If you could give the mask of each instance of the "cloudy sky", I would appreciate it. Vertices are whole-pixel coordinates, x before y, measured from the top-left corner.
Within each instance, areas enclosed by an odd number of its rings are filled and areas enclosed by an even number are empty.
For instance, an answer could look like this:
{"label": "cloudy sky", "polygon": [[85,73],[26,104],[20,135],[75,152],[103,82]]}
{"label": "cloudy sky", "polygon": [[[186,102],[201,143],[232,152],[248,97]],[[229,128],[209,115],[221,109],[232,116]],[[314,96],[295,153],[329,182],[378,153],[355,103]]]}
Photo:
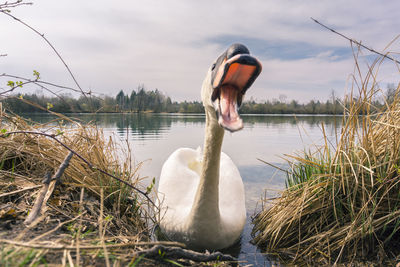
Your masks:
{"label": "cloudy sky", "polygon": [[[13,9],[12,13],[45,35],[61,54],[84,89],[114,96],[122,89],[128,94],[140,84],[144,84],[147,89],[157,88],[175,100],[200,100],[200,86],[207,70],[217,56],[231,43],[238,42],[246,44],[250,50],[263,63],[263,71],[246,96],[261,100],[277,98],[281,95],[286,95],[288,100],[293,99],[304,101],[315,99],[326,100],[333,89],[341,96],[348,86],[349,76],[353,72],[354,62],[349,42],[311,21],[312,17],[357,40],[379,51],[400,52],[400,40],[394,42],[387,51],[386,47],[400,32],[400,1],[350,0],[261,1],[209,0],[202,1],[186,0],[104,1],[39,0],[31,6],[24,6]],[[32,70],[39,70],[43,80],[69,86],[75,86],[63,65],[47,44],[30,30],[5,15],[0,13],[0,54],[8,54],[0,59],[0,72],[22,76],[32,77]],[[387,60],[381,67],[379,81],[384,88],[386,83],[398,83],[399,73],[394,64]],[[368,51],[363,51],[362,64],[371,62],[373,58]],[[0,88],[4,88],[5,81],[1,80]]]}

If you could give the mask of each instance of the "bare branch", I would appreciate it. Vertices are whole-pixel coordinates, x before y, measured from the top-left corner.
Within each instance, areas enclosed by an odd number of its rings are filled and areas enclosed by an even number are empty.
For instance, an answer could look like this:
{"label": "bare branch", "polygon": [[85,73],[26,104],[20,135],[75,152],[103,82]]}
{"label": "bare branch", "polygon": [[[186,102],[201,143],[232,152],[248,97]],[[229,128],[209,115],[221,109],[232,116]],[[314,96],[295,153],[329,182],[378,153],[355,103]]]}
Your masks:
{"label": "bare branch", "polygon": [[[11,88],[7,90],[0,88],[4,92],[0,92],[0,97],[6,96],[4,97],[8,97],[10,96],[6,94],[8,94],[12,92],[19,87],[21,87],[24,85],[32,83],[38,86],[42,89],[54,95],[62,101],[67,105],[71,106],[72,111],[73,107],[66,101],[65,100],[62,95],[60,95],[47,87],[48,86],[49,86],[61,89],[69,90],[80,93],[80,91],[74,88],[69,87],[60,85],[45,81],[36,79],[35,80],[5,73],[1,74],[0,73],[0,78],[3,77],[11,78],[16,79],[22,81],[24,81],[24,83],[16,85]],[[100,99],[97,95],[102,95],[100,94],[89,91],[85,93],[96,99]],[[23,101],[28,104],[41,108],[34,104],[36,104],[37,103],[32,103],[28,101]]]}
{"label": "bare branch", "polygon": [[[17,79],[22,80],[26,82],[30,82],[34,83],[39,86],[43,88],[41,89],[44,89],[42,85],[46,85],[51,86],[62,89],[65,89],[80,93],[81,91],[74,88],[60,85],[45,81],[41,80],[36,80],[38,79],[33,80],[26,78],[18,76],[5,73],[1,74],[0,73],[0,77],[5,77]],[[3,92],[1,92],[0,95],[7,93],[7,91]],[[90,94],[92,92],[85,92],[86,94]],[[19,86],[14,86],[17,87]],[[7,90],[10,91],[12,90]]]}
{"label": "bare branch", "polygon": [[29,213],[24,222],[27,225],[31,224],[37,217],[41,212],[45,196],[48,191],[49,185],[51,179],[51,175],[48,173],[44,179],[43,184],[43,186],[39,193],[39,194],[35,201],[34,205],[32,209]]}
{"label": "bare branch", "polygon": [[[47,201],[50,197],[53,192],[55,185],[59,180],[64,171],[68,166],[71,159],[73,155],[73,152],[70,152],[66,157],[64,160],[60,165],[57,171],[52,178],[49,174],[45,179],[43,183],[44,185],[39,195],[36,200],[34,205],[31,211],[24,221],[25,224],[28,225],[35,221],[38,215],[42,213],[42,208],[44,203],[45,205]],[[52,185],[49,185],[51,181]]]}
{"label": "bare branch", "polygon": [[[0,7],[0,12],[12,18],[18,22],[22,24],[31,30],[42,38],[51,48],[66,68],[76,85],[87,100],[88,100],[86,94],[83,90],[73,74],[69,67],[66,63],[63,58],[58,51],[52,44],[44,35],[34,28],[20,19],[10,14],[9,10],[8,9],[4,9]],[[23,4],[20,0],[15,2],[11,4],[16,4],[15,6],[17,6]],[[8,5],[7,3],[3,5]],[[15,7],[14,6],[10,6],[13,7]]]}
{"label": "bare branch", "polygon": [[27,81],[22,83],[14,86],[7,90],[0,93],[0,97],[2,95],[4,95],[11,92],[15,90],[16,88],[21,87],[24,85],[31,84],[29,83],[34,83],[37,81],[33,80],[29,80]]}
{"label": "bare branch", "polygon": [[341,33],[340,33],[333,29],[323,24],[315,19],[311,17],[312,20],[316,23],[323,27],[340,36],[355,44],[368,50],[383,57],[388,59],[398,64],[400,64],[400,62],[397,60],[387,55],[390,53],[388,53],[384,54],[373,49],[364,45],[360,42],[348,37]]}
{"label": "bare branch", "polygon": [[28,2],[24,2],[21,0],[16,0],[18,1],[10,2],[6,2],[2,4],[0,4],[0,12],[10,12],[9,8],[14,8],[18,6],[27,5],[31,5],[34,3]]}

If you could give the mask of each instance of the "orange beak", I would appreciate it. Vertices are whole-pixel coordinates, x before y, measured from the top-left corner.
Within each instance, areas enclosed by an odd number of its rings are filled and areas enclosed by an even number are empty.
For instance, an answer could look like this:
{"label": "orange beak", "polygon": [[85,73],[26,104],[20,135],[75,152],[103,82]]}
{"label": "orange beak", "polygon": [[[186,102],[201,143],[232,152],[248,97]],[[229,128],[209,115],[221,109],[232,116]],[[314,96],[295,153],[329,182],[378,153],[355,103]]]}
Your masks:
{"label": "orange beak", "polygon": [[215,74],[212,83],[214,90],[212,97],[212,99],[217,107],[219,116],[218,121],[222,127],[232,132],[239,130],[243,128],[243,123],[238,113],[238,109],[241,105],[243,96],[246,91],[260,74],[262,67],[260,62],[255,58],[247,54],[237,54],[230,58],[223,60],[215,71]]}

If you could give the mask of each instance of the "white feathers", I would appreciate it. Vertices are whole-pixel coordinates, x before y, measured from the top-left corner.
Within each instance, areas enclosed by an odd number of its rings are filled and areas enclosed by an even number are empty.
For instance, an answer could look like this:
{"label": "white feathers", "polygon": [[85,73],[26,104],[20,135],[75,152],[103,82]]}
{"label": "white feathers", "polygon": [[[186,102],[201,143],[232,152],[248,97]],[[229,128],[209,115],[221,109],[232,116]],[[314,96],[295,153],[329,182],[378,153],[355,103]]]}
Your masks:
{"label": "white feathers", "polygon": [[[173,240],[184,242],[190,247],[202,247],[192,243],[195,241],[208,244],[206,249],[219,249],[231,245],[239,238],[245,223],[246,215],[243,183],[238,170],[230,158],[225,153],[221,153],[220,169],[219,192],[219,208],[221,225],[210,225],[210,231],[201,234],[203,241],[198,241],[197,237],[190,240],[190,234],[192,226],[187,224],[190,213],[194,202],[196,192],[200,181],[201,163],[201,151],[187,148],[180,148],[173,153],[164,164],[162,169],[158,191],[161,202],[161,220],[160,225],[163,232]],[[218,228],[218,236],[213,233],[212,228]],[[203,218],[206,224],[214,218]]]}

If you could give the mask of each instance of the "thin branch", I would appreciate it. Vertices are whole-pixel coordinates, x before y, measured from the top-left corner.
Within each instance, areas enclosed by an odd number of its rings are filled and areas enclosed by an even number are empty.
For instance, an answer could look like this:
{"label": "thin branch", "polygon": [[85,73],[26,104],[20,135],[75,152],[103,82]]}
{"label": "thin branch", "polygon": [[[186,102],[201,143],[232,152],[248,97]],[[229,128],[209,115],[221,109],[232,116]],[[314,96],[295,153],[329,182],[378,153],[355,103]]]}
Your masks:
{"label": "thin branch", "polygon": [[74,154],[85,163],[90,168],[98,171],[105,175],[106,175],[126,185],[141,194],[155,207],[157,207],[155,204],[148,195],[148,193],[144,192],[141,190],[135,187],[128,182],[121,179],[112,174],[109,173],[95,166],[82,156],[71,148],[56,138],[56,135],[52,134],[42,133],[44,132],[24,131],[12,131],[14,132],[9,132],[0,135],[0,138],[5,137],[12,134],[26,134],[41,135],[52,139],[68,150]]}
{"label": "thin branch", "polygon": [[[27,82],[32,82],[40,86],[41,86],[41,84],[52,86],[57,88],[70,90],[75,92],[79,92],[80,93],[81,91],[74,88],[69,87],[55,84],[53,83],[35,79],[36,80],[33,80],[26,78],[14,75],[6,74],[8,73],[2,73],[4,74],[0,74],[0,77],[5,77],[17,79],[26,81]],[[86,94],[90,94],[92,92],[85,92]],[[0,95],[5,93],[6,92],[2,92]],[[18,87],[17,85],[16,87]]]}
{"label": "thin branch", "polygon": [[0,95],[3,95],[11,92],[15,90],[16,88],[20,87],[20,88],[24,86],[22,85],[26,85],[31,83],[35,83],[37,81],[35,80],[29,80],[27,81],[22,83],[14,86],[7,90],[0,93]]}
{"label": "thin branch", "polygon": [[[51,195],[54,189],[55,185],[60,178],[64,171],[68,166],[73,154],[71,151],[66,157],[59,167],[57,171],[53,177],[52,178],[49,174],[45,179],[43,183],[44,183],[44,185],[38,196],[32,209],[28,216],[26,218],[24,222],[27,225],[31,224],[37,217],[39,214],[43,213],[42,210],[43,204],[46,204],[47,201]],[[50,187],[50,180],[52,184]]]}
{"label": "thin branch", "polygon": [[50,181],[51,180],[51,176],[48,172],[43,182],[43,186],[39,193],[38,197],[36,199],[34,205],[32,209],[29,213],[24,222],[27,225],[31,224],[37,217],[40,213],[44,200],[46,194],[48,190]]}
{"label": "thin branch", "polygon": [[[76,245],[76,265],[79,266],[80,264],[80,237],[82,226],[82,217],[79,219],[77,232],[75,241]],[[83,210],[83,203],[84,191],[84,187],[82,187],[80,193],[79,208],[79,212],[77,213],[81,214]]]}
{"label": "thin branch", "polygon": [[[81,87],[70,69],[60,54],[57,50],[52,44],[44,35],[34,28],[20,19],[10,14],[9,10],[7,10],[0,8],[0,12],[12,18],[18,22],[22,24],[31,30],[42,38],[51,48],[66,68],[76,85],[87,100],[88,100],[86,94]],[[19,1],[15,2],[18,3]]]}
{"label": "thin branch", "polygon": [[34,4],[32,2],[28,2],[26,3],[21,0],[16,0],[18,1],[10,2],[6,2],[2,4],[0,4],[0,11],[3,12],[9,12],[9,8],[14,8],[18,6],[26,5],[30,5]]}
{"label": "thin branch", "polygon": [[[0,92],[0,97],[15,90],[17,87],[21,87],[26,84],[32,83],[38,86],[42,89],[54,95],[62,101],[67,105],[70,106],[71,110],[74,111],[74,107],[64,99],[64,97],[55,92],[45,86],[50,86],[55,87],[61,89],[71,90],[71,91],[80,93],[80,90],[73,88],[56,84],[49,82],[37,79],[33,80],[26,78],[14,75],[6,74],[8,73],[2,73],[4,74],[0,74],[0,78],[2,77],[6,77],[20,80],[25,81],[25,83],[12,87],[12,88],[2,92]],[[89,91],[85,93],[96,99],[101,100],[100,95],[103,95],[102,94],[90,91]],[[36,103],[29,102],[28,104],[32,105],[37,107]],[[44,109],[42,109],[48,111],[50,110]],[[95,113],[97,112],[99,111],[95,111]]]}
{"label": "thin branch", "polygon": [[110,267],[110,262],[107,248],[106,248],[104,236],[103,227],[103,219],[104,201],[104,191],[102,187],[100,190],[100,213],[98,218],[99,230],[99,235],[101,244],[103,247],[103,251],[105,259],[106,266],[109,267]]}
{"label": "thin branch", "polygon": [[390,60],[398,64],[400,64],[400,62],[397,60],[389,56],[388,57],[388,53],[384,54],[373,49],[364,45],[357,41],[344,35],[345,34],[340,33],[337,31],[323,24],[315,19],[311,17],[311,20],[323,27],[340,36],[346,39],[352,43],[354,43],[359,46],[364,48],[372,52]]}
{"label": "thin branch", "polygon": [[[17,246],[22,247],[34,248],[38,249],[61,250],[76,250],[76,246],[70,246],[55,244],[51,245],[39,244],[31,244],[28,242],[23,242],[11,240],[4,239],[0,239],[0,243],[8,244]],[[185,247],[185,245],[181,243],[176,242],[164,241],[157,242],[133,242],[114,244],[109,244],[105,246],[108,248],[120,248],[140,246],[162,245],[167,246],[176,246]],[[85,245],[80,247],[80,249],[85,250],[93,250],[102,249],[104,245]]]}
{"label": "thin branch", "polygon": [[42,185],[34,185],[36,186],[32,186],[30,187],[24,188],[14,191],[1,194],[0,193],[0,198],[16,194],[27,191],[35,189],[42,187]]}
{"label": "thin branch", "polygon": [[161,253],[161,256],[164,252],[166,254],[162,257],[168,258],[185,259],[191,260],[197,262],[222,261],[237,261],[237,259],[230,255],[226,254],[222,254],[221,252],[205,253],[201,253],[194,251],[185,249],[178,247],[168,247],[161,245],[156,245],[149,249],[137,252],[138,255],[144,255],[149,258],[154,257],[159,258]]}
{"label": "thin branch", "polygon": [[73,152],[70,152],[66,157],[59,167],[59,168],[55,174],[52,178],[52,180],[60,181],[59,180],[60,178],[63,173],[68,166],[71,159],[73,155]]}

